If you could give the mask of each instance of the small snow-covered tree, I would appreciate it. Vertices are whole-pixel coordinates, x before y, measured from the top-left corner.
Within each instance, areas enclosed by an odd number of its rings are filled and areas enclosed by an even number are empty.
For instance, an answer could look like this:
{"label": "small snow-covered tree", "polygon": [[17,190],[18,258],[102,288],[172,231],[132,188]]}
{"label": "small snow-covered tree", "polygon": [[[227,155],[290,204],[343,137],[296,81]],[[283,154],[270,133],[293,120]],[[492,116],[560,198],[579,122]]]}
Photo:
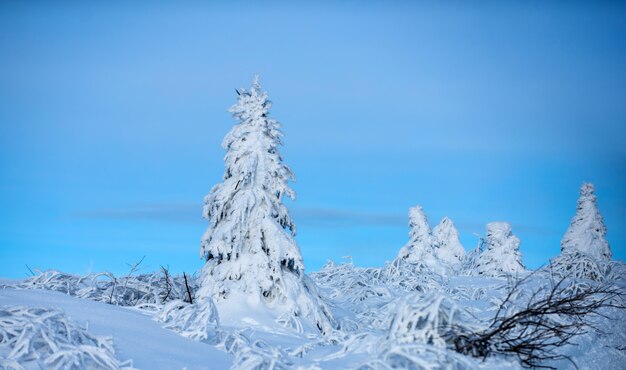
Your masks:
{"label": "small snow-covered tree", "polygon": [[594,185],[590,183],[584,183],[580,189],[580,196],[578,200],[576,214],[572,219],[569,227],[561,241],[561,251],[563,254],[579,252],[600,260],[610,260],[612,256],[611,250],[608,242],[605,237],[606,235],[606,229],[603,218],[597,207],[597,196],[593,193],[595,192]]}
{"label": "small snow-covered tree", "polygon": [[427,217],[421,206],[418,205],[409,209],[409,226],[411,229],[409,233],[410,239],[406,245],[401,248],[396,259],[390,267],[399,268],[402,263],[407,263],[415,267],[421,268],[426,267],[432,272],[442,275],[446,275],[460,268],[466,252],[460,243],[458,232],[450,219],[445,216],[431,232]]}
{"label": "small snow-covered tree", "polygon": [[222,145],[226,150],[224,181],[214,186],[204,200],[204,217],[209,220],[209,225],[201,241],[200,256],[206,260],[201,276],[201,286],[197,295],[212,297],[219,309],[224,301],[245,302],[252,307],[265,306],[285,321],[285,314],[293,318],[310,317],[322,332],[330,330],[334,325],[332,316],[321,300],[312,281],[305,276],[303,261],[298,247],[294,239],[296,228],[282,199],[286,196],[295,200],[295,193],[287,183],[295,178],[292,172],[283,162],[279,150],[282,135],[279,122],[269,117],[270,101],[266,92],[262,92],[256,76],[250,91],[238,90],[238,102],[229,109],[238,122],[224,138]]}
{"label": "small snow-covered tree", "polygon": [[418,205],[409,209],[409,226],[411,229],[409,233],[410,241],[400,249],[396,260],[409,263],[413,265],[420,265],[430,268],[433,272],[444,273],[444,268],[438,259],[436,255],[435,247],[436,241],[432,234],[426,215],[421,206]]}
{"label": "small snow-covered tree", "polygon": [[525,271],[525,269],[519,249],[520,241],[516,236],[512,234],[512,229],[510,224],[506,222],[492,222],[487,225],[487,235],[484,249],[474,256],[469,273],[475,275],[493,276],[493,277],[517,274]]}
{"label": "small snow-covered tree", "polygon": [[458,270],[461,266],[466,255],[466,252],[459,239],[459,234],[453,222],[448,217],[444,217],[436,227],[434,228],[432,233],[436,242],[436,249],[435,249],[438,259],[444,262],[455,270]]}
{"label": "small snow-covered tree", "polygon": [[606,229],[602,216],[597,207],[597,200],[593,184],[585,183],[580,187],[580,196],[578,200],[576,214],[572,219],[569,227],[561,241],[561,254],[550,261],[550,268],[552,272],[561,277],[574,277],[578,279],[588,279],[598,281],[604,281],[610,270],[610,265],[612,254],[609,244],[605,237]]}

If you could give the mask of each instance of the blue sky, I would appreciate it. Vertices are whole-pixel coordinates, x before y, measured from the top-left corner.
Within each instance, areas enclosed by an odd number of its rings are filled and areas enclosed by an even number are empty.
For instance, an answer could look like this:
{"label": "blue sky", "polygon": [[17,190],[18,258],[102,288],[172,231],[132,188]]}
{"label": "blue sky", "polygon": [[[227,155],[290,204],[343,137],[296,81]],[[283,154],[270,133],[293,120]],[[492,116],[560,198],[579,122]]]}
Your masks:
{"label": "blue sky", "polygon": [[202,265],[197,252],[206,221],[201,218],[202,198],[223,174],[221,141],[234,122],[227,110],[236,100],[235,88],[248,87],[255,72],[274,103],[273,116],[282,122],[285,134],[283,156],[296,174],[297,201],[288,205],[298,226],[298,239],[308,271],[318,269],[326,260],[351,255],[358,265],[377,266],[392,258],[407,240],[407,208],[421,203],[433,226],[446,215],[458,226],[465,249],[474,248],[488,221],[511,221],[527,265],[535,269],[559,253],[559,242],[575,211],[578,188],[583,181],[594,181],[614,256],[622,261],[626,256],[626,5],[608,2],[481,2],[471,7],[460,2],[355,2],[298,4],[226,2],[164,4],[115,2],[33,3],[2,2],[0,12],[0,276],[21,277],[31,268],[54,268],[76,273],[105,270],[123,274],[128,264],[145,256],[146,271],[167,264],[174,272],[193,271]]}

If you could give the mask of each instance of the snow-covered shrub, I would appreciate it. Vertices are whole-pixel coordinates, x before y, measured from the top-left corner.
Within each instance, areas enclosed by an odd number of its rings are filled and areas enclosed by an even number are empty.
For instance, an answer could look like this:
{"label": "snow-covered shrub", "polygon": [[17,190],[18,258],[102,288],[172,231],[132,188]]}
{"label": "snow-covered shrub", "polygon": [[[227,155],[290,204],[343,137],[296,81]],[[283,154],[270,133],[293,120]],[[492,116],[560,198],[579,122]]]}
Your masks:
{"label": "snow-covered shrub", "polygon": [[223,348],[226,352],[231,353],[234,357],[233,365],[231,367],[232,370],[278,370],[289,369],[293,367],[293,362],[289,359],[289,355],[279,348],[270,345],[266,342],[262,340],[251,340],[249,331],[245,329],[225,334],[225,336],[219,346]]}
{"label": "snow-covered shrub", "polygon": [[423,293],[437,290],[442,291],[446,285],[445,279],[439,275],[432,272],[429,267],[421,263],[411,263],[401,259],[397,259],[388,263],[382,268],[364,268],[356,267],[351,263],[343,263],[338,265],[330,261],[318,272],[312,273],[311,276],[324,291],[326,296],[334,301],[343,308],[351,311],[370,324],[374,321],[380,321],[380,314],[379,307],[399,296],[403,296],[408,292],[419,292]]}
{"label": "snow-covered shrub", "polygon": [[520,240],[516,236],[512,234],[512,229],[510,224],[505,222],[492,222],[487,225],[487,237],[484,245],[471,252],[468,256],[465,271],[471,275],[480,275],[490,277],[505,277],[520,274],[526,271],[522,262],[522,258],[519,249]]}
{"label": "snow-covered shrub", "polygon": [[381,272],[381,281],[383,285],[392,287],[396,289],[412,292],[419,292],[424,293],[435,290],[441,290],[446,284],[446,278],[432,271],[429,265],[418,262],[412,263],[406,261],[402,259],[396,259],[386,263]]}
{"label": "snow-covered shrub", "polygon": [[604,281],[606,278],[608,270],[608,264],[604,261],[599,260],[587,254],[575,251],[563,253],[552,259],[548,268],[558,279],[567,277],[577,279],[587,279],[597,281]]}
{"label": "snow-covered shrub", "polygon": [[626,280],[626,263],[620,261],[614,260],[607,263],[607,280],[619,283],[624,283]]}
{"label": "snow-covered shrub", "polygon": [[453,348],[458,352],[470,356],[484,358],[495,355],[515,356],[524,367],[545,367],[546,361],[566,360],[570,358],[562,351],[562,347],[574,344],[575,339],[597,329],[596,320],[608,318],[607,309],[622,315],[626,307],[623,302],[624,292],[618,287],[593,282],[581,284],[579,280],[563,278],[559,280],[545,279],[541,271],[535,276],[531,274],[514,282],[500,301],[493,317],[484,327],[455,332],[452,337]]}
{"label": "snow-covered shrub", "polygon": [[391,291],[382,283],[380,273],[380,269],[370,268],[358,268],[354,266],[352,262],[348,263],[336,264],[332,261],[328,261],[320,271],[312,273],[311,278],[321,287],[325,287],[328,291],[327,296],[333,299],[337,298],[343,302],[358,303],[371,298],[391,299],[392,295]]}
{"label": "snow-covered shrub", "polygon": [[256,340],[248,346],[243,347],[238,351],[234,353],[234,361],[231,370],[283,370],[292,369],[294,364],[289,358],[287,354],[277,347],[269,345],[267,342],[260,340]]}
{"label": "snow-covered shrub", "polygon": [[423,370],[467,370],[479,367],[467,358],[452,351],[442,348],[419,344],[397,344],[381,352],[377,357],[362,364],[355,368],[359,370],[383,370],[400,369]]}
{"label": "snow-covered shrub", "polygon": [[81,328],[69,320],[63,312],[57,309],[22,306],[5,306],[0,308],[0,367],[4,369],[24,369],[33,367],[51,369],[84,369],[88,368],[109,369],[132,369],[132,361],[121,362],[115,356],[112,338],[91,335],[85,328]]}
{"label": "snow-covered shrub", "polygon": [[64,273],[57,270],[46,270],[48,271],[39,272],[33,276],[24,280],[17,285],[21,288],[41,289],[65,293],[69,295],[76,296],[77,292],[90,287],[93,285],[94,276],[90,275],[82,276],[82,277]]}
{"label": "snow-covered shrub", "polygon": [[578,200],[576,214],[572,219],[569,227],[561,241],[561,250],[562,254],[577,252],[589,255],[595,259],[607,261],[611,259],[612,255],[609,243],[606,239],[606,228],[602,216],[597,207],[597,200],[594,185],[590,183],[584,183],[580,189],[580,196]]}
{"label": "snow-covered shrub", "polygon": [[443,295],[438,293],[432,293],[426,296],[418,294],[411,294],[401,299],[397,302],[393,303],[394,311],[389,320],[388,338],[398,343],[418,343],[442,347],[446,347],[446,338],[450,337],[450,333],[457,327],[456,323],[460,318],[460,312],[454,303],[450,299]]}
{"label": "snow-covered shrub", "polygon": [[197,293],[197,297],[211,297],[219,308],[223,301],[234,300],[255,301],[281,316],[286,312],[300,318],[310,318],[323,334],[329,332],[336,326],[333,316],[323,305],[313,286],[305,282],[304,267],[300,251],[294,239],[296,228],[283,201],[284,195],[295,200],[295,194],[287,182],[295,178],[288,166],[283,163],[279,148],[282,144],[280,124],[268,116],[271,103],[266,92],[262,92],[256,76],[251,91],[238,90],[238,102],[229,109],[238,122],[224,138],[222,145],[227,151],[225,158],[225,170],[222,182],[214,186],[204,200],[204,217],[209,221],[209,225],[201,241],[200,256],[206,260],[201,276],[201,288]]}
{"label": "snow-covered shrub", "polygon": [[155,316],[156,320],[161,322],[164,328],[172,330],[177,332],[183,336],[196,340],[216,342],[220,339],[219,324],[219,318],[217,310],[213,302],[210,298],[206,297],[205,298],[197,300],[192,304],[179,300],[171,301],[165,304]]}
{"label": "snow-covered shrub", "polygon": [[[82,276],[73,275],[54,270],[47,270],[28,278],[11,287],[26,289],[39,289],[57,291],[80,298],[123,306],[142,306],[159,305],[171,300],[183,300],[187,298],[187,294],[183,277],[166,274],[162,271],[148,274],[132,275],[117,277],[108,272],[98,273],[92,273]],[[189,283],[195,288],[195,282],[192,278]]]}

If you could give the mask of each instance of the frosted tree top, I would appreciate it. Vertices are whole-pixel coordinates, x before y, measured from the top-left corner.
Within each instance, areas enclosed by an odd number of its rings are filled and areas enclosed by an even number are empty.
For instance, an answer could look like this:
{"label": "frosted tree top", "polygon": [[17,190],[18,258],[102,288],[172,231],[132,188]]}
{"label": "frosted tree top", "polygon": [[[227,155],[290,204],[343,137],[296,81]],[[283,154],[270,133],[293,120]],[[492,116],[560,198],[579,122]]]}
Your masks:
{"label": "frosted tree top", "polygon": [[597,259],[606,260],[610,260],[612,257],[610,246],[605,237],[607,230],[602,216],[597,206],[597,198],[594,185],[590,183],[583,183],[580,189],[580,195],[577,204],[576,214],[572,219],[569,227],[561,241],[561,249],[562,253],[583,253]]}

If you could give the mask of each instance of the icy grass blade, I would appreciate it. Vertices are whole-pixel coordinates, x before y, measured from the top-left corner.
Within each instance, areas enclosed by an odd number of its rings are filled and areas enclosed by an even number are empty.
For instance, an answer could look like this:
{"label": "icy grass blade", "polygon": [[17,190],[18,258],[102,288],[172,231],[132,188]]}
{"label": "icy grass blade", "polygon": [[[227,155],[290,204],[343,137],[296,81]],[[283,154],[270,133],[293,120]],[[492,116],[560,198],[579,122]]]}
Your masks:
{"label": "icy grass blade", "polygon": [[39,362],[49,369],[82,369],[87,368],[114,369],[133,369],[131,361],[122,362],[116,359],[111,337],[103,337],[91,335],[85,328],[81,328],[67,319],[63,311],[57,309],[22,306],[5,306],[0,308],[0,367],[7,369],[19,369],[30,368],[30,363],[34,361]]}

